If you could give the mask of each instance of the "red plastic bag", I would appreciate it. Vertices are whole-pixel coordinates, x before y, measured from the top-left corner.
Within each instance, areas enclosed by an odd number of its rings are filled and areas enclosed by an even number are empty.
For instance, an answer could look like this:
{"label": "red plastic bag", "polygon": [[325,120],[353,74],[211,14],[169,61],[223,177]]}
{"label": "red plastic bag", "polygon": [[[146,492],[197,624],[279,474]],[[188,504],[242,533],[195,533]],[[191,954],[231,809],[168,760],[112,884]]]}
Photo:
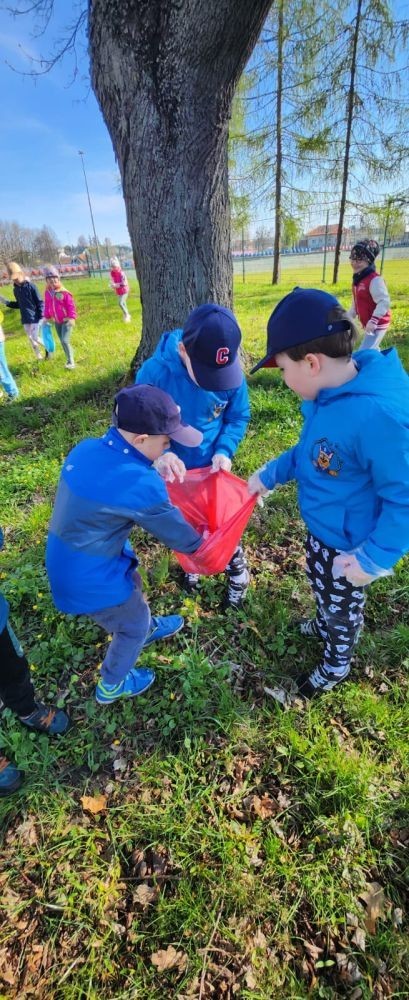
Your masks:
{"label": "red plastic bag", "polygon": [[223,571],[229,562],[239,542],[257,501],[257,496],[249,494],[247,483],[229,472],[221,471],[214,473],[208,468],[189,470],[183,483],[167,483],[168,493],[173,504],[178,507],[190,524],[199,531],[209,530],[210,535],[194,553],[190,555],[174,552],[185,572],[211,575]]}

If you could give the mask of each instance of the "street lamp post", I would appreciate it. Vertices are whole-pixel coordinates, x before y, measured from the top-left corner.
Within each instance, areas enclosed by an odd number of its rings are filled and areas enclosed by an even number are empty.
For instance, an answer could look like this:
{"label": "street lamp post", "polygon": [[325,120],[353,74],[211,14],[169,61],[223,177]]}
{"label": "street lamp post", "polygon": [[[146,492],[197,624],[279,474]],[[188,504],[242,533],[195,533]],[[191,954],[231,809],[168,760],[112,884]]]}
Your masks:
{"label": "street lamp post", "polygon": [[84,151],[78,151],[81,159],[84,176],[85,185],[86,189],[89,207],[91,219],[95,242],[96,251],[98,262],[100,277],[102,281],[102,268],[99,250],[99,246],[97,237],[96,232],[94,219],[91,202],[87,179],[84,162]]}

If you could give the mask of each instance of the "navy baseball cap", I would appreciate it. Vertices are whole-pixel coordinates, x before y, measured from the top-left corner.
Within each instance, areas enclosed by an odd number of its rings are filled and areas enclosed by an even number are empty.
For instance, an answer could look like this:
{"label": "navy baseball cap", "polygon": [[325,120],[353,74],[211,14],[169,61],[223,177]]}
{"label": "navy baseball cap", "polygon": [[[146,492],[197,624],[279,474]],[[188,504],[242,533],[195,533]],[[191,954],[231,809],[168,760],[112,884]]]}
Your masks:
{"label": "navy baseball cap", "polygon": [[192,311],[184,324],[182,340],[188,354],[197,383],[203,389],[213,391],[239,388],[243,380],[243,374],[238,355],[241,339],[241,332],[233,313],[227,308],[212,303],[201,305]]}
{"label": "navy baseball cap", "polygon": [[267,324],[267,351],[265,357],[252,368],[250,374],[254,373],[262,367],[277,367],[275,356],[289,348],[351,328],[351,323],[337,299],[329,293],[321,290],[296,287],[278,303]]}
{"label": "navy baseball cap", "polygon": [[146,384],[141,384],[122,389],[115,397],[115,403],[113,415],[113,423],[117,428],[136,434],[159,435],[165,434],[177,442],[188,447],[195,447],[201,444],[203,438],[203,434],[191,426],[182,423],[180,417],[180,409],[169,394],[157,387]]}

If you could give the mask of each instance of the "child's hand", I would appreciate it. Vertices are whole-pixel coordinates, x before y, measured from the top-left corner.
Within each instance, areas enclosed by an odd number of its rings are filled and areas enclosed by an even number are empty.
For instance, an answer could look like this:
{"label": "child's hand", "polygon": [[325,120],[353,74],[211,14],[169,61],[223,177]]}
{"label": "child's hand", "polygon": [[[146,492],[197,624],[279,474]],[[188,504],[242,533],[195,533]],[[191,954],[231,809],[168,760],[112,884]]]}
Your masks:
{"label": "child's hand", "polygon": [[332,571],[333,578],[336,580],[341,577],[345,577],[349,583],[354,586],[361,587],[365,586],[377,579],[377,576],[365,572],[360,565],[356,557],[353,553],[341,553],[333,560]]}
{"label": "child's hand", "polygon": [[266,496],[270,491],[264,485],[261,480],[259,475],[259,471],[256,471],[249,477],[247,485],[250,494],[258,494],[261,496]]}
{"label": "child's hand", "polygon": [[154,464],[155,469],[164,480],[170,482],[174,482],[177,478],[179,482],[183,482],[186,474],[186,468],[182,460],[175,454],[171,452],[167,452],[156,460]]}
{"label": "child's hand", "polygon": [[214,473],[218,471],[223,471],[230,472],[232,463],[230,458],[222,453],[216,453],[213,457],[212,461],[211,472]]}

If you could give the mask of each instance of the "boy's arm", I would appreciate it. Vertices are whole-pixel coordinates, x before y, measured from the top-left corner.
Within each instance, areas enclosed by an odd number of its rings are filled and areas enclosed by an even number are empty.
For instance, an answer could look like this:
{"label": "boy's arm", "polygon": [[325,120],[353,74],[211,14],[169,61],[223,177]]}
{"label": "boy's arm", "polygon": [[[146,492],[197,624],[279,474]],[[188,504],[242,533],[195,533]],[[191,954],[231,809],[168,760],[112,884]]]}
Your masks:
{"label": "boy's arm", "polygon": [[236,389],[224,410],[222,419],[223,421],[221,430],[214,444],[214,454],[223,454],[230,458],[233,456],[240,442],[244,436],[250,419],[250,408],[247,384],[244,376],[241,385]]}
{"label": "boy's arm", "polygon": [[146,510],[134,511],[134,518],[137,524],[168,547],[183,553],[194,553],[203,541],[203,536],[196,531],[185,519],[179,511],[169,500],[165,500]]}
{"label": "boy's arm", "polygon": [[264,487],[268,490],[273,490],[276,485],[285,484],[296,477],[296,465],[298,449],[298,444],[283,453],[276,459],[271,460],[258,470],[258,475]]}
{"label": "boy's arm", "polygon": [[[399,559],[409,551],[409,428],[379,409],[376,413],[368,414],[370,433],[361,442],[362,453],[361,458],[362,464],[370,467],[373,482],[380,504],[380,510],[376,525],[356,552],[357,558],[364,571],[370,566],[377,567],[382,571],[391,569]],[[367,421],[365,425],[368,431]]]}

